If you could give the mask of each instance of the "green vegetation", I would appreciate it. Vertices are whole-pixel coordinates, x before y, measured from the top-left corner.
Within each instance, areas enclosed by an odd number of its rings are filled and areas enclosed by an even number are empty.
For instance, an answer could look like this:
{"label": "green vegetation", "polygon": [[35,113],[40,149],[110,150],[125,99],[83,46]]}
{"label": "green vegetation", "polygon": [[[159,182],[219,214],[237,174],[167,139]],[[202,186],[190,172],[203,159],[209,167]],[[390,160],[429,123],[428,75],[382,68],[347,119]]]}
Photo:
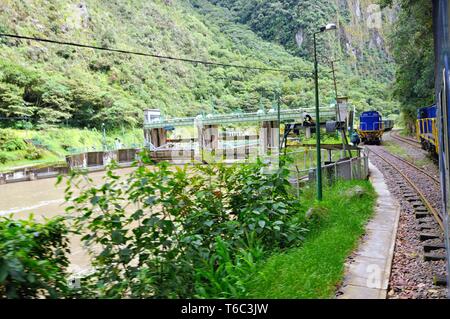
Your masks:
{"label": "green vegetation", "polygon": [[[336,60],[338,96],[348,96],[358,112],[369,110],[382,111],[383,115],[389,117],[399,115],[399,103],[393,99],[390,84],[393,80],[394,70],[394,64],[388,48],[385,43],[387,35],[390,34],[392,21],[395,17],[395,12],[390,9],[385,9],[380,13],[371,0],[354,1],[346,0],[336,2],[325,0],[305,0],[301,1],[293,0],[284,1],[278,0],[208,0],[208,2],[219,5],[228,9],[227,14],[235,23],[243,23],[264,39],[268,41],[281,44],[288,52],[296,56],[300,56],[306,60],[312,61],[313,53],[313,32],[317,31],[319,27],[331,22],[337,23],[339,27],[339,33],[332,32],[319,35],[318,41],[319,65],[330,68],[330,60]],[[334,98],[334,92],[329,70],[320,73],[320,78],[324,80],[321,85],[322,101],[327,102]],[[217,11],[216,7],[205,5],[206,0],[191,0],[201,12],[208,15]],[[380,26],[370,27],[372,19],[378,19],[378,13],[380,20]]]}
{"label": "green vegetation", "polygon": [[[188,1],[116,1],[101,2],[89,0],[83,2],[34,0],[30,2],[5,1],[1,4],[0,23],[2,31],[123,49],[262,67],[289,68],[305,72],[289,74],[187,64],[179,62],[131,56],[31,42],[25,42],[4,38],[0,40],[0,117],[4,117],[3,126],[23,125],[22,118],[28,119],[30,124],[39,128],[64,124],[74,127],[100,129],[103,122],[109,129],[124,126],[136,126],[142,122],[142,109],[147,108],[160,108],[166,116],[196,115],[202,112],[229,112],[239,110],[256,110],[261,105],[269,107],[276,95],[280,95],[284,107],[312,106],[313,101],[312,64],[303,58],[293,56],[288,49],[261,39],[247,27],[237,21],[235,15],[229,10],[204,0]],[[380,81],[380,73],[372,77],[361,76],[344,66],[338,73],[340,95],[348,95],[358,110],[372,108],[385,109],[388,113],[395,109],[395,103],[390,102],[387,75]],[[325,67],[321,72],[321,89],[323,105],[329,103],[334,97],[331,75]],[[298,16],[296,22],[303,18],[310,27],[317,22],[315,10],[303,10],[311,16]],[[337,50],[339,41],[330,33],[321,41]],[[284,21],[265,19],[258,32],[273,20],[272,31]],[[280,34],[292,40],[294,36],[287,24]],[[321,22],[331,17],[318,12]],[[284,43],[261,33],[266,40]],[[305,31],[304,37],[310,44],[311,34]],[[253,0],[246,8],[251,11]]]}
{"label": "green vegetation", "polygon": [[[360,237],[364,232],[364,226],[372,214],[375,201],[375,194],[370,182],[366,181],[339,182],[326,190],[324,201],[319,204],[314,204],[314,193],[304,193],[303,210],[313,206],[311,214],[318,221],[312,224],[302,246],[275,254],[262,264],[247,285],[248,295],[253,298],[332,298],[343,277],[345,260],[356,246]],[[362,195],[354,190],[358,187],[364,189]]]}
{"label": "green vegetation", "polygon": [[[433,104],[434,98],[434,47],[432,23],[432,1],[427,1],[399,0],[394,3],[400,7],[398,18],[395,23],[393,31],[390,37],[393,55],[396,62],[396,80],[394,86],[394,94],[401,104],[401,109],[408,132],[414,132],[418,108]],[[393,6],[393,0],[379,0],[385,6]]]}
{"label": "green vegetation", "polygon": [[[27,45],[2,38],[0,56],[0,104],[1,116],[10,117],[29,116],[34,125],[42,126],[61,123],[82,127],[99,127],[103,121],[109,127],[141,124],[143,108],[159,108],[168,116],[195,115],[204,112],[257,109],[260,100],[265,104],[270,104],[277,90],[281,93],[289,106],[308,105],[309,101],[294,101],[294,94],[311,86],[310,80],[302,78],[294,80],[286,74],[209,67],[179,62],[137,57],[34,43]],[[160,54],[257,66],[283,67],[311,71],[311,65],[298,58],[293,57],[278,46],[264,42],[247,29],[230,23],[229,36],[216,23],[201,16],[185,1],[170,2],[164,1],[116,1],[100,2],[91,0],[85,2],[86,6],[80,8],[75,1],[68,2],[59,0],[50,3],[43,1],[34,1],[29,4],[11,2],[5,3],[0,19],[1,26],[8,32],[39,36]],[[13,22],[10,16],[17,16],[17,21]],[[213,100],[215,107],[210,106]]]}
{"label": "green vegetation", "polygon": [[406,159],[408,156],[406,149],[398,145],[400,144],[393,141],[383,141],[382,145],[390,152],[399,156]]}
{"label": "green vegetation", "polygon": [[[306,188],[300,199],[288,179],[289,172],[285,165],[270,172],[265,164],[259,163],[253,164],[226,166],[220,164],[179,168],[163,163],[153,166],[140,166],[127,176],[119,177],[114,170],[114,164],[108,171],[102,184],[96,185],[82,173],[73,173],[66,181],[67,216],[38,224],[31,219],[27,221],[14,221],[4,217],[0,222],[0,296],[10,298],[65,297],[84,298],[225,298],[252,297],[329,297],[342,276],[343,263],[363,231],[364,223],[371,214],[374,201],[373,190],[368,182],[341,182],[327,190],[325,200],[319,204],[315,202],[313,189]],[[67,271],[69,250],[67,244],[69,233],[82,235],[82,243],[90,250],[93,272],[81,279],[80,287],[69,288],[66,279],[69,275]],[[144,163],[150,163],[145,154],[140,154]]]}
{"label": "green vegetation", "polygon": [[[342,139],[338,133],[324,133],[322,132],[320,139],[322,144],[342,144]],[[316,141],[315,137],[310,137],[312,138],[306,139],[306,138],[301,141],[304,144],[316,145]]]}
{"label": "green vegetation", "polygon": [[[236,297],[244,294],[243,283],[257,263],[265,255],[275,250],[299,245],[306,230],[304,218],[299,213],[299,203],[288,181],[288,169],[283,167],[271,173],[263,173],[267,168],[263,163],[227,166],[219,165],[201,166],[170,169],[167,163],[161,163],[152,168],[140,166],[129,176],[122,178],[109,171],[103,185],[82,188],[80,193],[74,192],[81,177],[70,178],[66,198],[72,206],[67,210],[76,220],[77,231],[83,235],[82,241],[89,247],[96,247],[92,262],[96,272],[84,280],[82,295],[91,294],[109,298],[139,297],[166,298],[219,297]],[[136,207],[131,211],[126,208],[131,206]],[[144,162],[150,161],[143,155]]]}
{"label": "green vegetation", "polygon": [[59,298],[67,296],[70,292],[67,286],[67,275],[66,268],[70,265],[67,256],[69,251],[68,244],[68,230],[64,223],[62,218],[57,218],[40,223],[36,222],[31,215],[30,220],[15,220],[11,218],[0,217],[0,299],[7,298]]}
{"label": "green vegetation", "polygon": [[[234,298],[259,296],[258,285],[268,285],[275,289],[281,285],[286,294],[291,294],[294,289],[299,296],[310,296],[312,277],[321,288],[319,298],[329,294],[340,279],[344,260],[362,232],[364,223],[371,214],[374,196],[369,182],[342,182],[329,189],[323,203],[315,204],[313,190],[307,188],[299,200],[295,190],[288,180],[289,172],[285,165],[271,171],[264,163],[226,166],[220,164],[179,168],[163,163],[153,166],[139,166],[129,175],[122,177],[116,175],[113,164],[108,171],[102,184],[96,185],[82,173],[73,173],[66,181],[67,216],[39,224],[33,221],[15,221],[5,218],[0,219],[0,296],[10,298],[64,297],[85,298]],[[80,234],[83,245],[91,249],[93,272],[81,279],[81,286],[69,289],[67,279],[68,233]],[[270,267],[278,258],[304,255],[281,265],[279,276],[274,276]],[[296,268],[300,277],[295,278],[287,272]],[[146,155],[141,153],[143,163],[150,163]],[[310,267],[321,270],[312,273]],[[297,291],[302,284],[303,294]]]}
{"label": "green vegetation", "polygon": [[[369,27],[368,23],[371,13],[375,13],[375,9],[369,8],[374,5],[373,1],[361,0],[357,2],[345,0],[341,1],[313,0],[207,0],[212,3],[217,4],[229,9],[235,21],[246,24],[263,39],[283,45],[290,53],[300,56],[312,61],[313,53],[313,41],[312,34],[321,27],[331,22],[337,23],[340,28],[337,42],[334,35],[321,35],[325,40],[318,43],[319,52],[326,52],[330,59],[344,59],[337,64],[346,71],[355,72],[373,79],[382,79],[387,82],[391,81],[393,73],[392,67],[388,64],[390,57],[384,42],[385,35],[390,29],[390,9],[380,13],[381,25],[375,31]],[[191,1],[195,3],[201,3],[200,7],[204,7],[203,1]]]}
{"label": "green vegetation", "polygon": [[435,165],[436,163],[429,156],[418,159],[417,158],[410,155],[408,153],[407,149],[404,148],[409,146],[402,146],[401,143],[397,143],[392,141],[383,141],[383,146],[391,153],[395,154],[419,167],[421,167],[419,166],[425,167],[428,165]]}
{"label": "green vegetation", "polygon": [[30,161],[34,161],[42,158],[45,152],[30,143],[26,142],[15,134],[13,130],[8,129],[0,130],[0,166],[6,163],[11,162]]}
{"label": "green vegetation", "polygon": [[[0,171],[8,171],[15,167],[35,165],[48,165],[65,163],[65,156],[70,154],[103,149],[103,143],[105,143],[107,149],[115,149],[118,145],[122,148],[127,148],[140,147],[143,143],[143,136],[142,129],[134,129],[106,131],[104,140],[103,134],[100,130],[92,129],[93,130],[70,128],[60,128],[55,127],[39,130],[0,129]],[[116,138],[119,139],[119,144],[116,145]]]}

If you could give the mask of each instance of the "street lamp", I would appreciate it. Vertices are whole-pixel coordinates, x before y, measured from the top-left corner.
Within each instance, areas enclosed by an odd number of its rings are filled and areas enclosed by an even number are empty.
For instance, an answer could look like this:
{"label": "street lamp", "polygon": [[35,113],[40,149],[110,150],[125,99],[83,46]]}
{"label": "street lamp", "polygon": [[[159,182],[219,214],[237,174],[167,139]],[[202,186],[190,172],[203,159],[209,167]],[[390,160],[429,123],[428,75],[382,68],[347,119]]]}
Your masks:
{"label": "street lamp", "polygon": [[316,108],[315,106],[316,114],[316,148],[317,154],[316,165],[317,193],[317,198],[320,202],[322,199],[322,181],[321,158],[321,154],[320,131],[320,125],[319,102],[318,74],[317,50],[316,45],[316,35],[323,32],[331,30],[336,30],[336,24],[328,24],[325,26],[320,28],[319,31],[313,34],[314,42],[314,64],[315,86],[315,96]]}

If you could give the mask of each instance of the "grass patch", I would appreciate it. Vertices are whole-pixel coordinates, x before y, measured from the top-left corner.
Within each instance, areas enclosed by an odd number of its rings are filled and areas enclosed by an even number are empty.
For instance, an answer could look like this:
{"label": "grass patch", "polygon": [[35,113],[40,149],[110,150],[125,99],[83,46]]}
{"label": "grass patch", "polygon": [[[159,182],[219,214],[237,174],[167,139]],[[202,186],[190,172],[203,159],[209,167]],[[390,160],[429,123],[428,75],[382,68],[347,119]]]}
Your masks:
{"label": "grass patch", "polygon": [[383,141],[383,143],[382,145],[391,153],[399,156],[403,158],[408,159],[409,156],[408,155],[406,149],[402,147],[402,146],[395,142],[389,141]]}
{"label": "grass patch", "polygon": [[[0,164],[0,173],[5,172],[11,171],[11,169],[16,168],[27,166],[44,165],[53,165],[65,163],[65,160],[52,153],[48,151],[43,151],[40,159],[33,160],[29,160],[18,156],[19,159],[9,161],[4,164]],[[13,157],[17,152],[11,152]]]}
{"label": "grass patch", "polygon": [[425,157],[419,159],[408,154],[406,149],[397,143],[389,141],[385,141],[387,142],[383,142],[383,146],[391,153],[396,155],[412,163],[417,166],[422,167],[424,167],[428,165],[433,165],[435,164],[432,159],[427,156],[431,156],[429,154]]}
{"label": "grass patch", "polygon": [[[315,203],[313,192],[305,193],[303,198],[305,211],[310,207],[314,207],[314,212],[320,212],[317,222],[312,223],[310,230],[303,245],[298,248],[291,249],[285,252],[273,255],[263,263],[253,278],[247,285],[247,290],[250,298],[328,298],[333,297],[337,286],[343,279],[344,271],[344,261],[355,248],[359,238],[364,234],[364,226],[372,214],[376,196],[374,190],[369,181],[342,181],[327,189],[324,193],[324,200],[319,204]],[[360,197],[348,195],[350,188],[361,187],[365,191]]]}

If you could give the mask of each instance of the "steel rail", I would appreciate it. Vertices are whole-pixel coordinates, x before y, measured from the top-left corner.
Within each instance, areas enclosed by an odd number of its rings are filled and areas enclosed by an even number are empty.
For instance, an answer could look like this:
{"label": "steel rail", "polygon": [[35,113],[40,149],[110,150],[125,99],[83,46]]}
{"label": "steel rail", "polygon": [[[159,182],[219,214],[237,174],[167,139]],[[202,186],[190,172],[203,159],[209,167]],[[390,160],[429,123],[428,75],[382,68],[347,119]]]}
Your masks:
{"label": "steel rail", "polygon": [[[380,158],[386,163],[396,170],[411,186],[419,195],[425,205],[429,211],[430,211],[442,230],[444,230],[444,225],[439,213],[431,204],[423,193],[411,179],[405,174],[396,166],[387,160],[382,156],[378,153],[374,151],[370,148],[370,152],[374,154]],[[393,154],[388,153],[391,155]]]}
{"label": "steel rail", "polygon": [[419,171],[423,174],[427,176],[440,186],[440,180],[430,174],[424,170],[415,165],[401,157],[397,155],[390,153],[388,154],[401,161]]}
{"label": "steel rail", "polygon": [[421,144],[417,141],[414,141],[414,140],[402,137],[401,137],[392,131],[390,135],[393,138],[402,142],[418,148],[421,148]]}

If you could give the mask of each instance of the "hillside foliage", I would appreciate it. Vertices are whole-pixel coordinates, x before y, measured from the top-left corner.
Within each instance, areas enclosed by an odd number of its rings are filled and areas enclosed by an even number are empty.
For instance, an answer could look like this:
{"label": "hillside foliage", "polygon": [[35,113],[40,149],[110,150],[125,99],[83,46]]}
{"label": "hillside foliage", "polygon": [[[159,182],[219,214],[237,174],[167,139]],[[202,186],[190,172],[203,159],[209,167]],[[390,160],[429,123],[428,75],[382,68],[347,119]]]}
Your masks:
{"label": "hillside foliage", "polygon": [[394,25],[393,31],[390,37],[390,41],[394,58],[396,62],[396,80],[394,83],[394,97],[400,101],[403,115],[410,131],[414,130],[414,125],[418,108],[431,105],[434,100],[434,49],[432,15],[432,1],[426,1],[398,0],[400,1],[384,0],[380,2],[385,6],[389,6],[398,5],[400,9],[398,19]]}
{"label": "hillside foliage", "polygon": [[[306,52],[297,58],[286,42],[238,22],[230,10],[205,0],[187,1],[115,1],[101,2],[92,0],[80,1],[50,1],[36,0],[25,2],[6,0],[0,4],[0,32],[12,33],[165,55],[262,67],[286,68],[302,71],[292,73],[266,72],[209,66],[104,52],[4,38],[0,38],[0,114],[2,126],[11,126],[21,119],[29,120],[36,128],[63,124],[79,127],[101,127],[102,123],[111,128],[121,125],[135,126],[141,123],[143,108],[159,108],[167,116],[196,115],[202,113],[224,113],[238,110],[253,111],[261,107],[270,107],[275,97],[280,95],[284,108],[308,107],[313,104],[312,64],[308,61]],[[389,99],[388,80],[364,77],[343,68],[338,72],[339,94],[349,96],[353,104],[360,110],[371,108],[384,109],[389,113],[395,112],[396,104]],[[321,101],[326,105],[335,98],[329,66],[321,62]],[[328,44],[337,41],[330,32],[323,41]],[[276,29],[283,21],[273,20],[274,25],[267,31]],[[287,29],[280,29],[284,34],[288,36]],[[317,19],[312,15],[308,21]],[[261,28],[265,28],[265,23],[261,22]],[[311,36],[305,33],[306,40]]]}

